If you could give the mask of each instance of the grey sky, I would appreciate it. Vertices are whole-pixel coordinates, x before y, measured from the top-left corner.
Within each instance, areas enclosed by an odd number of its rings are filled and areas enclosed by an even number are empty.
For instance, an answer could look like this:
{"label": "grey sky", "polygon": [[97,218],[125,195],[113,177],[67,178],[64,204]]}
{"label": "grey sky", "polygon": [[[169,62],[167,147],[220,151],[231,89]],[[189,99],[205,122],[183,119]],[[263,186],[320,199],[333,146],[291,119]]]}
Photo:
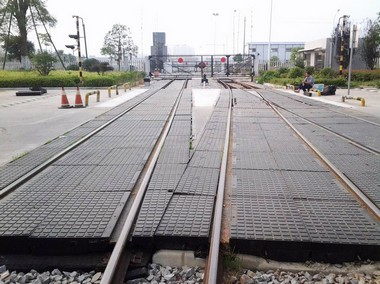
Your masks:
{"label": "grey sky", "polygon": [[[75,20],[71,15],[78,15],[84,19],[89,55],[99,55],[105,34],[111,29],[113,24],[122,24],[131,28],[133,40],[146,56],[152,43],[152,32],[166,32],[167,45],[183,44],[192,46],[197,53],[212,53],[215,48],[217,53],[242,52],[244,39],[244,17],[245,19],[245,42],[256,41],[268,41],[269,37],[270,9],[271,0],[231,0],[227,2],[214,0],[207,1],[203,0],[181,1],[166,0],[156,1],[149,0],[141,1],[122,1],[110,0],[106,1],[70,0],[47,0],[47,7],[52,15],[58,20],[57,26],[50,31],[57,49],[66,49],[64,44],[71,44],[75,42],[67,36],[76,32]],[[354,23],[361,23],[368,18],[375,19],[380,9],[380,0],[323,0],[315,1],[287,0],[273,0],[272,18],[271,41],[311,41],[330,36],[333,26],[333,22],[337,22],[339,18],[345,14],[350,16],[350,20]]]}

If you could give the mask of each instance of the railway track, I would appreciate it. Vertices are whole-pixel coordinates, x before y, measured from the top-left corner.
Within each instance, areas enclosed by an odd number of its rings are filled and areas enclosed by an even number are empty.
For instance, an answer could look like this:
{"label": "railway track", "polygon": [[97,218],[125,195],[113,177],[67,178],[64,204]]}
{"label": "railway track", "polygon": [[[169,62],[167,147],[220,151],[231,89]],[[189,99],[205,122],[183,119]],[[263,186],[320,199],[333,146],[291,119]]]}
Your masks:
{"label": "railway track", "polygon": [[[379,205],[368,196],[366,192],[362,190],[353,183],[343,172],[339,167],[335,165],[325,156],[321,150],[310,141],[297,129],[295,125],[290,122],[278,111],[279,105],[274,105],[271,101],[266,100],[264,96],[261,96],[287,124],[305,143],[335,175],[343,182],[345,187],[353,194],[358,198],[360,203],[368,209],[374,215],[377,220],[380,220],[380,214]],[[299,117],[311,124],[316,125],[321,128],[333,134],[355,146],[368,152],[375,155],[379,155],[379,150],[364,145],[347,137],[336,132],[330,130],[323,126],[319,124],[314,123],[308,120],[297,115]],[[282,110],[287,110],[281,107]]]}
{"label": "railway track", "polygon": [[[30,159],[30,157],[40,156],[39,148],[35,150],[36,154],[32,152],[30,156],[27,155],[9,164],[2,168],[0,173],[2,178],[1,182],[2,186],[0,193],[0,199],[6,203],[1,204],[3,205],[2,212],[5,215],[12,205],[11,203],[7,204],[8,200],[13,198],[11,193],[17,193],[19,189],[24,186],[28,187],[28,184],[33,183],[33,180],[46,180],[49,175],[49,171],[59,173],[54,169],[59,167],[59,165],[63,165],[62,169],[66,168],[66,164],[68,165],[65,159],[70,156],[78,161],[73,164],[77,163],[76,168],[85,167],[91,168],[93,166],[86,166],[91,164],[94,162],[87,162],[80,160],[83,158],[92,160],[91,156],[95,156],[99,155],[92,151],[81,156],[87,149],[78,149],[92,139],[94,139],[101,143],[107,140],[98,134],[108,131],[108,128],[115,128],[114,124],[120,124],[125,119],[124,117],[143,104],[149,102],[149,98],[154,98],[159,92],[168,88],[175,80],[171,80],[161,86],[161,87],[137,98],[133,99],[127,103],[101,116],[98,121],[90,122],[91,127],[86,127],[74,129],[74,136],[70,137],[70,133],[56,140],[63,140],[67,137],[73,138],[64,143],[57,142],[63,147],[53,147],[55,140],[41,148],[52,147],[52,150],[46,154],[42,151],[43,161],[40,159]],[[144,195],[144,190],[152,172],[158,155],[166,138],[166,135],[173,122],[173,118],[179,105],[182,94],[187,84],[187,80],[180,80],[178,84],[182,85],[179,91],[175,89],[176,94],[169,94],[170,98],[175,96],[175,100],[173,106],[162,106],[170,112],[167,114],[163,113],[160,117],[165,118],[165,122],[159,137],[153,136],[152,139],[157,139],[153,148],[143,168],[141,173],[137,179],[136,173],[132,179],[132,181],[136,179],[136,185],[135,187],[129,196],[128,200],[120,201],[122,206],[121,209],[125,206],[126,210],[130,210],[126,213],[121,214],[120,220],[125,219],[127,220],[121,225],[115,225],[115,232],[111,233],[115,235],[110,238],[111,243],[116,239],[120,240],[115,244],[115,251],[122,246],[124,249],[125,243],[120,245],[121,240],[123,237],[126,242],[130,230],[140,206]],[[54,249],[50,246],[54,244],[54,239],[52,244],[41,244],[43,247],[43,254],[51,254],[47,259],[51,259],[55,254]],[[55,178],[53,176],[49,184],[45,185],[51,190],[54,191],[53,185],[50,183],[55,183],[58,185],[60,179],[65,179],[63,174]],[[8,244],[13,244],[13,240],[4,238],[6,241],[0,245],[1,249],[7,251],[6,248]],[[122,181],[116,181],[112,178],[121,178],[117,175],[113,175],[113,173],[109,173],[110,176],[109,181],[112,185],[113,181],[119,183]],[[41,248],[39,244],[37,247],[31,248],[25,248],[24,253],[30,250],[35,250]],[[115,260],[115,255],[111,254],[110,263],[118,262],[120,260]],[[70,176],[74,181],[78,178],[78,180],[82,179],[79,171],[79,177],[76,177],[75,174]],[[102,148],[101,144],[94,143],[89,147]],[[22,163],[24,166],[18,171],[14,171],[17,169],[17,165]],[[105,244],[104,249],[100,248],[100,252],[113,244]],[[137,146],[139,141],[134,142],[132,137],[131,143]],[[4,226],[8,227],[5,219],[1,221]],[[20,237],[22,238],[26,234],[21,231]],[[107,269],[104,279],[107,279],[108,275],[108,271]],[[71,193],[75,194],[75,188],[73,188]],[[108,283],[116,283],[113,279]],[[67,184],[67,188],[71,188],[70,184]],[[34,201],[35,197],[31,196],[30,198]],[[78,219],[83,213],[85,212],[78,214]],[[16,236],[16,241],[15,246],[19,246],[18,245]],[[135,124],[132,120],[131,126]],[[142,117],[142,120],[149,119]],[[115,190],[111,185],[110,189]],[[80,254],[80,249],[76,252]],[[57,253],[62,255],[62,251]],[[57,254],[57,259],[61,258]],[[12,255],[10,259],[15,259]],[[24,220],[28,217],[24,217],[22,219]],[[50,264],[41,264],[45,266]],[[78,158],[74,157],[78,154]],[[57,198],[59,198],[59,194],[57,194]],[[93,206],[98,207],[94,203]],[[116,236],[120,233],[120,237]],[[99,244],[102,243],[101,238]],[[73,244],[75,248],[75,240]],[[134,120],[138,119],[131,117]],[[51,196],[54,200],[54,195]],[[62,236],[67,238],[67,236],[60,235]],[[124,273],[125,271],[126,267],[124,267]],[[62,186],[66,187],[63,183]],[[83,245],[82,243],[77,246]],[[42,189],[44,186],[42,183]],[[97,189],[101,191],[103,189]],[[47,202],[51,202],[49,199]],[[188,135],[188,140],[190,135]],[[120,255],[116,257],[117,259]],[[35,201],[42,202],[37,200]]]}
{"label": "railway track", "polygon": [[[231,175],[233,168],[232,156],[234,136],[233,127],[233,107],[241,103],[237,97],[242,96],[238,91],[245,92],[244,96],[256,97],[277,114],[277,118],[284,122],[304,144],[313,156],[317,157],[322,165],[329,170],[348,192],[379,222],[379,205],[373,197],[360,186],[356,185],[339,165],[334,164],[324,152],[294,123],[295,119],[302,121],[302,125],[306,124],[325,132],[353,146],[370,155],[378,156],[380,151],[374,146],[369,146],[361,141],[356,141],[348,136],[333,130],[306,117],[294,110],[287,109],[273,99],[270,94],[253,86],[229,80],[218,81],[224,88],[228,89],[228,103],[216,111],[217,114],[228,105],[227,116],[216,115],[211,121],[210,133],[213,137],[217,128],[222,125],[223,140],[220,136],[211,141],[216,144],[205,143],[200,147],[209,146],[201,150],[208,153],[217,144],[220,150],[214,152],[218,159],[212,162],[218,166],[217,188],[208,195],[199,197],[199,204],[204,207],[208,202],[213,203],[211,212],[197,214],[203,218],[205,214],[210,217],[209,235],[203,238],[207,240],[207,247],[202,249],[207,252],[205,275],[205,283],[221,283],[221,261],[223,257],[222,245],[228,243],[228,237],[223,230],[231,229],[228,224],[232,222],[230,218],[234,215],[231,209],[231,201],[225,199],[231,192],[224,192],[232,186]],[[106,249],[113,248],[112,253],[107,261],[107,266],[102,277],[101,283],[123,283],[125,275],[128,270],[132,251],[143,243],[148,247],[155,247],[154,237],[148,234],[149,238],[141,238],[139,245],[134,242],[133,230],[139,229],[139,213],[149,211],[152,203],[144,204],[144,198],[155,196],[152,192],[147,191],[151,181],[157,179],[153,172],[163,165],[158,163],[160,153],[165,152],[164,145],[169,134],[172,129],[188,81],[186,79],[180,91],[176,93],[176,97],[159,134],[156,138],[154,145],[150,151],[149,158],[144,159],[144,164],[138,176],[134,175],[134,186],[128,195],[128,199],[121,202],[122,208],[118,219],[123,220],[116,225],[111,238],[112,245],[106,244]],[[107,131],[107,127],[122,120],[124,116],[141,104],[148,101],[158,90],[137,101],[106,122],[82,136],[69,146],[47,158],[45,162],[29,171],[25,171],[17,180],[10,183],[3,187],[0,192],[0,198],[7,198],[23,184],[29,182],[50,167],[60,165],[68,165],[64,162],[58,162],[63,158],[101,132]],[[179,210],[186,211],[186,198],[184,202],[179,199],[194,193],[179,192],[176,200],[171,193],[178,188],[165,188],[162,198],[156,200],[174,199],[179,206]],[[181,231],[177,234],[168,239],[169,243],[178,238],[180,246],[184,247],[188,246],[194,236],[183,236]],[[186,169],[190,168],[197,149],[193,153],[186,162],[179,162],[173,166],[185,169],[178,175],[182,178],[186,177]],[[171,205],[167,205],[161,218],[166,219],[164,214],[171,211]],[[155,238],[162,241],[166,235],[162,234]],[[209,156],[205,155],[200,158],[205,163]],[[199,176],[189,176],[189,180],[199,178]],[[87,165],[84,163],[78,163],[77,168]],[[207,173],[207,167],[200,170]],[[161,232],[156,226],[155,233]],[[171,80],[164,88],[170,86]],[[249,92],[247,88],[256,90]],[[379,126],[372,123],[373,128]],[[112,183],[112,179],[108,179],[108,183]],[[173,147],[170,152],[175,152]],[[160,186],[166,186],[161,182]],[[144,109],[140,112],[145,114]],[[99,142],[104,143],[104,139]]]}
{"label": "railway track", "polygon": [[146,195],[147,186],[151,177],[159,155],[174,119],[174,116],[179,105],[181,97],[187,82],[186,82],[181,90],[164,128],[148,161],[147,162],[134,190],[136,193],[127,217],[123,225],[122,230],[113,250],[103,275],[101,283],[104,284],[119,283],[123,283],[128,267],[128,262],[126,250],[128,249],[127,245],[132,233],[131,231],[139,212],[139,209],[142,204],[145,193]]}
{"label": "railway track", "polygon": [[[232,81],[232,83],[223,81],[223,85],[230,87],[231,83],[234,89],[238,88],[243,89],[256,89],[255,93],[273,109],[278,115],[301,139],[320,160],[328,169],[334,173],[344,185],[348,191],[352,193],[364,207],[372,213],[377,220],[380,220],[380,207],[368,194],[368,193],[361,189],[350,180],[339,167],[329,160],[318,147],[311,142],[306,136],[302,134],[300,130],[285,117],[281,112],[286,112],[292,114],[306,123],[313,125],[355,146],[371,154],[378,156],[380,153],[380,149],[366,145],[362,141],[358,141],[336,131],[332,130],[321,124],[314,122],[310,119],[301,116],[294,111],[290,110],[267,98],[263,92],[247,84]],[[376,123],[356,117],[351,115],[350,117],[363,121],[371,125],[380,130],[380,125]],[[292,100],[297,100],[293,98],[289,98]],[[339,112],[335,111],[333,112],[337,113]]]}
{"label": "railway track", "polygon": [[[83,143],[108,126],[146,100],[150,97],[157,93],[160,90],[157,90],[135,101],[124,110],[117,114],[111,116],[111,118],[105,121],[107,122],[101,121],[99,126],[94,127],[89,133],[85,133],[84,136],[69,142],[71,144],[59,151],[51,151],[47,156],[43,157],[45,160],[37,164],[34,164],[24,168],[23,171],[17,172],[17,175],[13,175],[7,171],[8,168],[2,171],[1,176],[2,179],[0,187],[0,198],[2,198],[13,191],[43,170],[45,169],[57,160],[65,155]],[[161,88],[164,89],[173,81],[170,81]],[[22,156],[19,160],[23,160]],[[14,165],[11,162],[10,165]]]}

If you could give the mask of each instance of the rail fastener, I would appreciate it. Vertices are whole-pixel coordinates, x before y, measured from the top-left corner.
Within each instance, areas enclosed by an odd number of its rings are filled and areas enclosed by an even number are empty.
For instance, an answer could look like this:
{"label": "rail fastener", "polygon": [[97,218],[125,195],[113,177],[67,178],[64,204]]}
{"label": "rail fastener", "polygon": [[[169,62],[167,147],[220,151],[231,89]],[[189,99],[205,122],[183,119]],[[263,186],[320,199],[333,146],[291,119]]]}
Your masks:
{"label": "rail fastener", "polygon": [[108,94],[110,98],[111,96],[111,90],[114,89],[116,90],[116,95],[119,95],[118,86],[119,85],[115,85],[108,87]]}
{"label": "rail fastener", "polygon": [[98,89],[97,91],[93,91],[88,93],[86,93],[85,98],[85,106],[88,106],[89,104],[89,96],[94,94],[98,95],[96,97],[96,101],[99,102],[100,100],[100,92]]}
{"label": "rail fastener", "polygon": [[348,99],[350,99],[357,100],[361,102],[361,106],[364,107],[365,105],[365,99],[361,97],[346,96],[342,96],[342,102],[344,102]]}

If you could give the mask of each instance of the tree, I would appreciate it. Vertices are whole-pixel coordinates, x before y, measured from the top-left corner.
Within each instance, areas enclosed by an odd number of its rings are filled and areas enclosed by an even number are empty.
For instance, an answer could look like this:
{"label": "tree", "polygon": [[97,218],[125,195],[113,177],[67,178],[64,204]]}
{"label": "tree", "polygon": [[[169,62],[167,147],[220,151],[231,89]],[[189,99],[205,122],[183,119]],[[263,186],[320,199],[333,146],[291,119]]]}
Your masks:
{"label": "tree", "polygon": [[235,62],[239,63],[243,61],[243,57],[242,54],[238,53],[240,54],[236,54],[233,58],[234,62]]}
{"label": "tree", "polygon": [[32,57],[31,58],[35,68],[39,73],[39,74],[43,76],[47,76],[50,72],[50,71],[54,70],[54,63],[58,61],[56,57],[52,54],[46,51],[44,51],[36,54]]}
{"label": "tree", "polygon": [[378,17],[376,21],[368,20],[367,25],[366,34],[363,39],[361,54],[362,59],[364,60],[368,68],[372,70],[375,68],[376,61],[380,56],[380,13],[378,13]]}
{"label": "tree", "polygon": [[270,58],[270,62],[272,63],[276,63],[280,61],[279,57],[277,56],[273,56]]}
{"label": "tree", "polygon": [[304,68],[304,61],[299,51],[303,49],[302,47],[295,47],[291,49],[290,62],[295,66],[300,68]]}
{"label": "tree", "polygon": [[[1,47],[8,52],[8,58],[11,60],[15,59],[21,62],[21,45],[20,47],[21,37],[17,36],[10,35],[9,37],[3,37],[2,41],[5,43],[1,46]],[[27,41],[27,46],[28,54],[32,54],[35,52],[35,48],[33,43],[29,41]]]}
{"label": "tree", "polygon": [[88,58],[90,59],[85,59],[82,64],[83,70],[91,72],[97,72],[99,70],[100,62],[100,61],[94,58]]}
{"label": "tree", "polygon": [[54,27],[56,23],[56,19],[50,15],[46,8],[44,0],[0,0],[0,14],[4,15],[3,20],[0,24],[3,31],[8,27],[11,21],[12,27],[12,33],[16,33],[20,38],[19,45],[21,58],[20,59],[23,67],[25,67],[27,63],[28,53],[28,33],[34,25],[33,20],[36,25],[38,25],[42,23],[46,24],[50,27]]}
{"label": "tree", "polygon": [[111,60],[116,60],[120,71],[120,65],[123,58],[127,55],[132,56],[136,56],[138,48],[133,42],[130,30],[126,25],[116,24],[112,26],[112,30],[107,33],[104,39],[103,47],[101,49],[101,54],[110,56]]}

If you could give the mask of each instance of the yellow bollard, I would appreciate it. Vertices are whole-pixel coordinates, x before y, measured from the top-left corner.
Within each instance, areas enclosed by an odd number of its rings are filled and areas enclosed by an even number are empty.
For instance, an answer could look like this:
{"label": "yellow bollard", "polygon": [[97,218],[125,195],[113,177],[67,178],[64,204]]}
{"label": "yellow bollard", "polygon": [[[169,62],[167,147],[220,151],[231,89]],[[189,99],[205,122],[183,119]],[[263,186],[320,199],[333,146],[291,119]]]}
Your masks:
{"label": "yellow bollard", "polygon": [[99,102],[100,100],[100,92],[99,90],[97,91],[90,92],[85,95],[85,106],[88,106],[89,104],[89,96],[94,94],[98,95],[96,97],[96,101]]}
{"label": "yellow bollard", "polygon": [[130,90],[129,83],[125,83],[124,82],[123,87],[125,93],[128,87],[129,87]]}
{"label": "yellow bollard", "polygon": [[321,91],[318,90],[317,92],[318,96],[321,96]]}
{"label": "yellow bollard", "polygon": [[113,86],[108,87],[108,96],[111,97],[111,91],[114,87],[116,90],[116,95],[119,95],[118,86],[117,85],[113,85]]}
{"label": "yellow bollard", "polygon": [[363,98],[361,98],[361,106],[364,107],[365,105],[365,99]]}

